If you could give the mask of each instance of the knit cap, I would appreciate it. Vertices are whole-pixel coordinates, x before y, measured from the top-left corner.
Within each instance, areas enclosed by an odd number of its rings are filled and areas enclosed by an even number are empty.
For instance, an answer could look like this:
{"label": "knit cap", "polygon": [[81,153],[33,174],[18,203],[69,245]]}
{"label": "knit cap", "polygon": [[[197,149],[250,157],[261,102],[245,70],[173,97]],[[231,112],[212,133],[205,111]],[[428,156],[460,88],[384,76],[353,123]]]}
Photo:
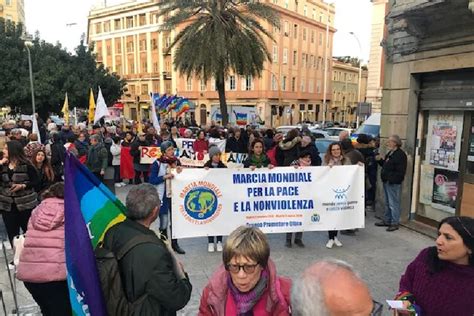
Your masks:
{"label": "knit cap", "polygon": [[221,154],[221,153],[220,149],[216,146],[211,146],[209,149],[209,157],[212,158],[213,156]]}
{"label": "knit cap", "polygon": [[173,143],[170,141],[165,141],[160,145],[160,149],[163,154],[168,148],[173,147]]}

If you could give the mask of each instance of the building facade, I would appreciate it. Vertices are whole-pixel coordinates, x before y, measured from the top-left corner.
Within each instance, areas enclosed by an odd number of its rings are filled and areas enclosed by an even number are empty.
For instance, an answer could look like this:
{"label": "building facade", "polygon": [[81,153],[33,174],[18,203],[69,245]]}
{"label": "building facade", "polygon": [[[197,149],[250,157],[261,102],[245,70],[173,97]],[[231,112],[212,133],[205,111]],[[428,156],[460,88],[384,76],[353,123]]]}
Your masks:
{"label": "building facade", "polygon": [[25,24],[24,0],[0,0],[0,18],[2,18],[8,21]]}
{"label": "building facade", "polygon": [[474,38],[471,33],[474,28],[474,6],[470,0],[435,1],[422,0],[412,1],[391,1],[389,14],[387,19],[388,35],[385,45],[387,59],[382,107],[381,136],[385,139],[392,134],[399,134],[404,140],[404,149],[409,157],[407,173],[402,192],[402,217],[405,221],[413,219],[434,225],[446,216],[455,215],[474,216]]}
{"label": "building facade", "polygon": [[332,61],[333,63],[332,83],[333,89],[332,99],[329,112],[329,120],[333,121],[349,123],[356,123],[356,110],[359,102],[365,102],[367,85],[367,70],[362,70],[361,76],[360,97],[358,101],[359,91],[359,68],[347,63],[342,62],[334,58]]}
{"label": "building facade", "polygon": [[[271,4],[279,11],[281,22],[280,28],[266,28],[271,31],[276,42],[266,39],[268,48],[273,60],[265,64],[260,78],[242,77],[230,74],[226,81],[226,94],[231,122],[235,123],[237,112],[247,113],[247,123],[264,122],[268,126],[291,124],[304,120],[323,120],[323,93],[326,80],[326,97],[328,105],[332,95],[331,72],[331,62],[334,28],[334,6],[326,5],[322,0],[308,1],[271,0]],[[167,34],[157,31],[161,21],[156,15],[158,9],[156,1],[125,4],[91,10],[89,15],[88,42],[94,43],[98,61],[127,80],[128,91],[121,101],[125,104],[125,116],[134,119],[147,116],[150,91],[188,97],[197,107],[188,114],[202,125],[219,120],[218,97],[214,80],[204,82],[198,78],[185,78],[175,71],[172,65],[173,51],[168,55],[166,51],[179,29]],[[324,81],[324,65],[327,64],[326,79]]]}
{"label": "building facade", "polygon": [[372,104],[372,112],[376,113],[380,113],[382,100],[382,92],[384,77],[384,72],[385,56],[382,42],[386,34],[387,27],[386,29],[385,19],[388,9],[388,0],[371,0],[372,4],[371,32],[370,51],[368,69],[367,102]]}

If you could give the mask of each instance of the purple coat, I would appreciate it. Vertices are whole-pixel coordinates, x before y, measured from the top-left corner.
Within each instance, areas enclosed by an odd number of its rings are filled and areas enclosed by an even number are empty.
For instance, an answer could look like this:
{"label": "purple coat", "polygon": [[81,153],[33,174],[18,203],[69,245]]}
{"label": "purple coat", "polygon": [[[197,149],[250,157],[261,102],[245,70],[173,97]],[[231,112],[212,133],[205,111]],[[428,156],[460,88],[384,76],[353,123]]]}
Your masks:
{"label": "purple coat", "polygon": [[28,229],[25,237],[24,248],[20,256],[20,260],[17,273],[17,278],[23,281],[38,283],[66,280],[65,248],[64,231],[64,200],[56,198],[47,198],[40,203],[33,211],[28,224]]}
{"label": "purple coat", "polygon": [[421,307],[422,316],[446,316],[450,315],[461,316],[470,316],[474,315],[474,267],[467,265],[460,265],[452,263],[447,263],[446,267],[435,274],[431,274],[428,269],[427,259],[429,247],[420,252],[414,261],[410,263],[400,281],[400,292],[406,291],[414,295],[415,304]]}

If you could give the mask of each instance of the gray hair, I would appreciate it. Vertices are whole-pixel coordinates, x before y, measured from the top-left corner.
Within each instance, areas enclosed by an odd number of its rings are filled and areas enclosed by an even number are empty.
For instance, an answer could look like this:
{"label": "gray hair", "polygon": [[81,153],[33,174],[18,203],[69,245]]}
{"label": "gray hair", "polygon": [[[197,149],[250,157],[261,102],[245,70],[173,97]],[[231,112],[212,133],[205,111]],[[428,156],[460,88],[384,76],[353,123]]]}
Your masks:
{"label": "gray hair", "polygon": [[[325,304],[324,292],[322,288],[322,282],[327,276],[340,269],[348,270],[358,277],[358,275],[349,264],[343,261],[334,259],[326,259],[316,262],[306,269],[304,273],[293,282],[291,293],[292,316],[331,316]],[[317,272],[316,267],[321,267]]]}
{"label": "gray hair", "polygon": [[148,183],[144,183],[132,187],[127,195],[126,200],[126,215],[128,219],[135,220],[141,220],[147,218],[155,207],[160,207],[160,199],[157,192],[156,188],[152,185]]}
{"label": "gray hair", "polygon": [[401,139],[399,135],[393,134],[395,135],[392,135],[388,138],[394,141],[396,143],[397,147],[401,147],[402,146],[402,142]]}

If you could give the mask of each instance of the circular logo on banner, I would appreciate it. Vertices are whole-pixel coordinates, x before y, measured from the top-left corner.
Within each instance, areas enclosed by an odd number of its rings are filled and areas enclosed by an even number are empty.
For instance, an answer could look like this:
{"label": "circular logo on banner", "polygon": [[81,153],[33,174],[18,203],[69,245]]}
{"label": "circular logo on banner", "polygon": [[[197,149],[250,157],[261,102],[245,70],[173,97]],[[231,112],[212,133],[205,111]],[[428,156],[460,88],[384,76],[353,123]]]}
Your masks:
{"label": "circular logo on banner", "polygon": [[184,208],[187,214],[194,219],[199,220],[206,220],[214,215],[218,208],[218,200],[217,196],[214,191],[207,187],[202,186],[191,189],[186,195],[184,199]]}

